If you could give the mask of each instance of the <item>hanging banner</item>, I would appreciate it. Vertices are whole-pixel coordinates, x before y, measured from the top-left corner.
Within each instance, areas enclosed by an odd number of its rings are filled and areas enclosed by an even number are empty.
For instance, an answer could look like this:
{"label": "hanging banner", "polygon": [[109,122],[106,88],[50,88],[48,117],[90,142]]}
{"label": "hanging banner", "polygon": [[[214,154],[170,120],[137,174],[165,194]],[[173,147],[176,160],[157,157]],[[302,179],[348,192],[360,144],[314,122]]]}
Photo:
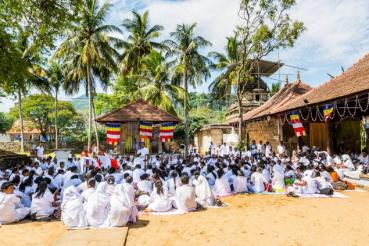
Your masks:
{"label": "hanging banner", "polygon": [[300,119],[298,112],[293,112],[290,116],[291,123],[293,127],[295,133],[297,137],[305,136],[306,134],[305,130]]}
{"label": "hanging banner", "polygon": [[329,121],[331,119],[334,109],[334,105],[332,104],[327,104],[323,106],[323,113],[325,122]]}
{"label": "hanging banner", "polygon": [[153,129],[152,122],[139,121],[139,132],[140,138],[141,140],[152,139],[153,133]]}
{"label": "hanging banner", "polygon": [[165,122],[167,123],[162,123],[160,127],[160,140],[161,142],[165,142],[169,141],[174,138],[174,135],[175,123],[171,122]]}
{"label": "hanging banner", "polygon": [[120,123],[108,123],[106,124],[107,128],[107,143],[113,145],[119,143],[120,139],[121,131],[121,127]]}

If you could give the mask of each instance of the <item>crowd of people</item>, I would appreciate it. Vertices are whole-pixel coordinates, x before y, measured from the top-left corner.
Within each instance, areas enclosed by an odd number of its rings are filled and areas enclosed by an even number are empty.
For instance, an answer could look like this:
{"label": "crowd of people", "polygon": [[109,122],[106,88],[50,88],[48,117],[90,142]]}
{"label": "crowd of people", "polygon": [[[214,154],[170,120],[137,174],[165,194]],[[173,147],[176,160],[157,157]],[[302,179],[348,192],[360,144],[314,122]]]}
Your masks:
{"label": "crowd of people", "polygon": [[175,209],[182,212],[187,212],[212,206],[224,206],[221,197],[242,193],[265,193],[274,192],[296,197],[306,194],[317,194],[332,195],[334,190],[355,189],[352,184],[344,180],[345,176],[351,177],[368,171],[369,157],[365,151],[359,154],[330,155],[326,152],[305,146],[299,151],[293,151],[290,155],[282,142],[274,152],[269,143],[258,143],[253,141],[248,147],[241,151],[225,144],[216,147],[211,142],[207,154],[202,156],[193,151],[186,159],[177,154],[167,155],[149,155],[148,149],[142,145],[136,156],[120,156],[112,157],[107,154],[89,155],[86,151],[79,157],[72,156],[65,162],[50,157],[46,158],[39,156],[30,163],[23,163],[15,166],[11,169],[0,170],[0,223],[4,224],[16,222],[28,217],[33,220],[47,220],[51,218],[61,219],[68,228],[106,227],[124,226],[129,222],[136,223],[138,213],[165,212]]}

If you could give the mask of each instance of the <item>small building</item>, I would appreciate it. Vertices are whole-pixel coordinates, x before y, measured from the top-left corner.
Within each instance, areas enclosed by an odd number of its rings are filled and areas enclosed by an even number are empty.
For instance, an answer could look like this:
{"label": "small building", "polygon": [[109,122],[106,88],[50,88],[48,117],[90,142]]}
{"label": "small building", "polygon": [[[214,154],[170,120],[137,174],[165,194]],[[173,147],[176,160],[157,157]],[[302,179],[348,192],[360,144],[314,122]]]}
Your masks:
{"label": "small building", "polygon": [[[27,142],[40,141],[41,135],[41,131],[35,127],[31,121],[24,120],[23,123],[24,127],[23,131],[24,137],[24,141]],[[10,141],[20,141],[21,139],[21,124],[19,119],[13,123],[12,128],[5,134],[9,136]]]}
{"label": "small building", "polygon": [[203,128],[196,130],[195,134],[194,135],[194,142],[199,154],[203,155],[207,152],[209,151],[209,147],[211,142],[216,146],[223,144],[223,142],[225,142],[233,127],[227,124],[212,124],[210,125],[204,126]]}
{"label": "small building", "polygon": [[139,132],[139,121],[153,122],[153,137],[150,143],[150,149],[151,153],[162,153],[164,147],[166,149],[166,143],[161,143],[159,133],[161,123],[170,122],[178,123],[180,121],[178,117],[164,111],[143,100],[139,100],[123,107],[98,117],[97,117],[96,121],[103,124],[112,123],[120,123],[121,127],[121,132],[120,141],[118,145],[118,152],[123,154],[130,153],[134,153],[137,149],[140,141]]}

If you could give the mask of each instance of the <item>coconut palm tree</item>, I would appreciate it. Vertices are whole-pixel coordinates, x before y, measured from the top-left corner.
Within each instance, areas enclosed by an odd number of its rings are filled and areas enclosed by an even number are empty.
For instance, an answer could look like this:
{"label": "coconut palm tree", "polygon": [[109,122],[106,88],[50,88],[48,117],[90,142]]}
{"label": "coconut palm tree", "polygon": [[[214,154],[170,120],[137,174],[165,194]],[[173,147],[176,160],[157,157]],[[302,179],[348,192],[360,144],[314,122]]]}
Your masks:
{"label": "coconut palm tree", "polygon": [[[80,11],[80,15],[78,20],[68,32],[67,37],[58,48],[53,57],[62,60],[65,71],[65,86],[66,92],[71,94],[78,91],[81,83],[85,86],[89,101],[88,126],[88,148],[91,149],[91,136],[93,113],[93,99],[96,86],[96,81],[99,80],[103,89],[107,89],[111,73],[115,71],[116,65],[115,59],[119,56],[118,52],[113,48],[120,40],[111,36],[112,32],[121,33],[119,28],[113,25],[108,25],[104,24],[106,18],[108,14],[111,5],[105,2],[100,6],[96,0],[84,0],[85,2]],[[98,141],[98,136],[95,140]]]}
{"label": "coconut palm tree", "polygon": [[275,82],[277,83],[272,83],[271,88],[271,95],[273,95],[277,93],[281,88],[281,82]]}
{"label": "coconut palm tree", "polygon": [[170,33],[172,40],[166,40],[165,43],[170,49],[167,55],[176,57],[175,64],[175,71],[174,82],[178,84],[182,84],[184,88],[184,114],[185,136],[185,155],[188,155],[189,135],[189,120],[188,97],[188,88],[189,84],[193,86],[202,82],[203,79],[210,78],[209,65],[211,65],[211,61],[200,53],[201,49],[211,46],[211,43],[200,36],[196,36],[194,30],[197,24],[195,23],[190,25],[182,24],[183,25],[178,25],[175,31]]}
{"label": "coconut palm tree", "polygon": [[54,61],[52,61],[49,68],[47,72],[49,84],[53,91],[55,95],[54,96],[55,117],[54,127],[55,129],[55,149],[58,149],[58,98],[58,94],[62,86],[64,85],[65,81],[65,77],[60,64]]}
{"label": "coconut palm tree", "polygon": [[164,48],[164,45],[158,42],[153,41],[160,36],[160,32],[165,28],[159,25],[155,25],[151,27],[149,21],[149,12],[147,11],[141,15],[135,11],[132,11],[133,19],[125,19],[122,25],[129,34],[127,40],[128,41],[123,41],[117,46],[124,49],[123,53],[121,57],[120,69],[122,74],[127,75],[130,71],[134,74],[138,72],[141,66],[141,62],[144,56],[151,54],[150,53],[153,48],[161,49]]}
{"label": "coconut palm tree", "polygon": [[147,101],[151,102],[152,104],[165,111],[176,115],[174,103],[183,102],[184,92],[182,88],[171,83],[170,70],[169,64],[165,60],[165,59],[158,51],[152,50],[150,54],[142,59],[142,73],[137,76],[137,80],[142,81],[142,85],[134,94],[134,98],[142,98]]}
{"label": "coconut palm tree", "polygon": [[235,83],[236,77],[236,69],[239,59],[238,55],[240,44],[237,38],[237,35],[231,37],[227,37],[226,53],[224,54],[216,52],[210,52],[209,55],[211,57],[215,60],[215,64],[211,67],[214,69],[223,72],[210,84],[209,89],[213,95],[217,99],[226,99],[229,104],[232,87]]}

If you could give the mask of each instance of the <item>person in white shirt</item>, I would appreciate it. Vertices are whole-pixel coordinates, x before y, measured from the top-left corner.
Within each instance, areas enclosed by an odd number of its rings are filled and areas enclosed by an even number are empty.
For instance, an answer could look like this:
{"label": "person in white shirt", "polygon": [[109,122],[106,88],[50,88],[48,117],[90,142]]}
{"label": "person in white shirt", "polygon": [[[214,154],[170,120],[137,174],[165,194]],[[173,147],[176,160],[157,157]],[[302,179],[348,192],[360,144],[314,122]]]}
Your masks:
{"label": "person in white shirt", "polygon": [[178,175],[177,171],[172,171],[170,175],[171,177],[166,181],[167,183],[168,188],[169,196],[173,196],[174,198],[176,196],[176,192],[177,188],[181,186],[181,180]]}
{"label": "person in white shirt", "polygon": [[251,177],[251,181],[254,193],[261,193],[265,191],[264,180],[264,178],[262,174],[262,168],[258,167],[255,172],[252,173]]}
{"label": "person in white shirt", "polygon": [[29,214],[30,210],[29,208],[23,207],[21,203],[21,199],[14,194],[14,188],[12,183],[10,182],[5,182],[1,185],[0,200],[0,225],[3,224],[8,224],[13,223],[19,221],[23,219]]}
{"label": "person in white shirt", "polygon": [[85,214],[83,210],[83,198],[80,194],[78,190],[75,186],[70,186],[64,191],[63,200],[61,206],[62,213],[61,215],[61,219],[64,224],[69,228],[83,228],[87,227],[87,220]]}
{"label": "person in white shirt", "polygon": [[285,168],[280,163],[280,161],[278,161],[273,167],[273,177],[272,182],[273,190],[277,191],[278,192],[283,192],[285,188],[284,176]]}
{"label": "person in white shirt", "polygon": [[285,154],[286,150],[286,148],[283,142],[284,141],[280,141],[280,143],[277,147],[277,152],[280,157],[282,155]]}
{"label": "person in white shirt", "polygon": [[213,192],[214,196],[219,197],[227,196],[231,195],[231,189],[227,178],[224,174],[223,170],[221,169],[220,168],[217,172],[217,178],[215,182],[215,184],[213,188]]}
{"label": "person in white shirt", "polygon": [[40,144],[36,149],[36,153],[38,158],[42,159],[44,155],[44,148],[42,144]]}
{"label": "person in white shirt", "polygon": [[203,207],[212,206],[214,203],[214,197],[208,182],[207,179],[198,172],[195,172],[194,175],[193,185],[195,186],[196,201]]}
{"label": "person in white shirt", "polygon": [[47,182],[43,180],[39,183],[35,193],[32,197],[31,210],[31,215],[36,219],[42,219],[47,218],[52,216],[52,215],[57,218],[60,218],[60,212],[59,205],[60,205],[55,199],[55,195],[54,195],[49,191]]}
{"label": "person in white shirt", "polygon": [[185,175],[181,177],[181,186],[177,188],[176,193],[175,201],[175,205],[177,209],[183,212],[187,212],[195,210],[197,206],[196,200],[195,189],[191,186],[189,184],[189,176]]}
{"label": "person in white shirt", "polygon": [[92,193],[89,197],[87,201],[84,205],[84,212],[85,210],[88,225],[94,227],[99,227],[104,226],[105,223],[107,219],[110,205],[110,197],[107,193],[108,185],[109,184],[105,182],[101,182],[97,187],[96,191]]}
{"label": "person in white shirt", "polygon": [[233,181],[233,189],[234,187],[233,193],[237,194],[239,193],[243,193],[247,192],[247,179],[244,175],[244,173],[240,170],[238,170],[235,179]]}
{"label": "person in white shirt", "polygon": [[267,157],[271,156],[272,152],[272,147],[269,142],[266,142],[265,149],[265,156]]}
{"label": "person in white shirt", "polygon": [[171,210],[172,206],[168,193],[168,188],[164,185],[162,180],[160,179],[156,179],[154,185],[154,189],[150,196],[150,203],[148,206],[145,210],[147,212],[166,212],[170,210]]}
{"label": "person in white shirt", "polygon": [[141,170],[141,165],[139,164],[138,163],[133,171],[132,175],[133,179],[133,181],[136,185],[139,181],[140,183],[140,179],[141,175],[142,175],[146,172],[142,169]]}

